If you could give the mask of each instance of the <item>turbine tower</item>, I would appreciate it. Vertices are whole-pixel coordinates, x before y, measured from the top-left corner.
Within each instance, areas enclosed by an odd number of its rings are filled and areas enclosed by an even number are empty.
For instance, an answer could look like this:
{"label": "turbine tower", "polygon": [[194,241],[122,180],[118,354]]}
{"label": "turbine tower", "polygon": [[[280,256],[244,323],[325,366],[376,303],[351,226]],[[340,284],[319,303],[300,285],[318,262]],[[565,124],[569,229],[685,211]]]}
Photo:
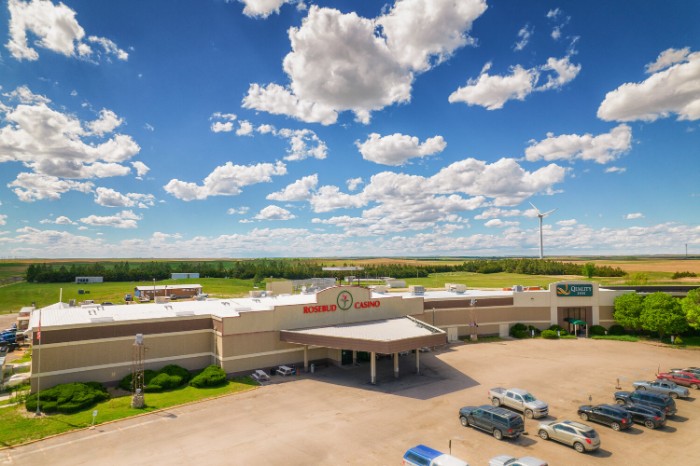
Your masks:
{"label": "turbine tower", "polygon": [[540,246],[540,254],[539,258],[543,260],[543,218],[553,213],[557,209],[553,209],[545,213],[541,213],[535,205],[530,202],[530,204],[535,210],[539,219]]}

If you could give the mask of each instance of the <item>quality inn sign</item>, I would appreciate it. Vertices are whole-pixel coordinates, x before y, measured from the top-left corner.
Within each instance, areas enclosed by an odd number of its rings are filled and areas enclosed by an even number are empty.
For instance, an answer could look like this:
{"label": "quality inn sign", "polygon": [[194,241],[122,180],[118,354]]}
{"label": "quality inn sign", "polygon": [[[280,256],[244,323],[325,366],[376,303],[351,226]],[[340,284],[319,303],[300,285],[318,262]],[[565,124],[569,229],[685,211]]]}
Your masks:
{"label": "quality inn sign", "polygon": [[556,284],[556,295],[559,297],[591,297],[593,294],[593,284],[570,284],[565,283],[561,284]]}

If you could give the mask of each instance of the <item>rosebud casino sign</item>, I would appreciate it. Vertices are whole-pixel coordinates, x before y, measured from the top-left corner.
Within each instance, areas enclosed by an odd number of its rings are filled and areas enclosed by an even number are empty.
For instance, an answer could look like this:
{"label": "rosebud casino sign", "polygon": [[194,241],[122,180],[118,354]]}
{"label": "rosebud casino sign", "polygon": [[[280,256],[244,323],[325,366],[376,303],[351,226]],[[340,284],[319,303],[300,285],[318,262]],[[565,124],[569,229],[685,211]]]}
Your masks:
{"label": "rosebud casino sign", "polygon": [[[379,308],[381,304],[380,300],[371,299],[371,294],[368,290],[359,288],[353,288],[354,294],[347,289],[338,291],[340,287],[335,287],[323,291],[317,294],[318,302],[326,301],[330,297],[333,302],[326,304],[309,305],[303,307],[303,313],[321,313],[341,311],[347,311],[351,309],[366,309]],[[366,295],[360,298],[359,294]]]}

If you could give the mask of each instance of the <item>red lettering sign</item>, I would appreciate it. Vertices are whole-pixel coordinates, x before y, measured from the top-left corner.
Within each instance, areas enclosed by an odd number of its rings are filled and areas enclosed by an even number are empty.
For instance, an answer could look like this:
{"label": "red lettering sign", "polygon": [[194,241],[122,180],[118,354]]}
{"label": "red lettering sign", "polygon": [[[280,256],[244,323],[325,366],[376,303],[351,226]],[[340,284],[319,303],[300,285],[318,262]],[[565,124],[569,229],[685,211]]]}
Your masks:
{"label": "red lettering sign", "polygon": [[354,307],[357,309],[366,309],[371,308],[380,307],[380,303],[379,299],[374,301],[370,301],[358,302],[354,303]]}
{"label": "red lettering sign", "polygon": [[316,306],[304,306],[303,309],[303,313],[311,313],[328,312],[332,312],[336,311],[337,307],[336,305],[320,305]]}

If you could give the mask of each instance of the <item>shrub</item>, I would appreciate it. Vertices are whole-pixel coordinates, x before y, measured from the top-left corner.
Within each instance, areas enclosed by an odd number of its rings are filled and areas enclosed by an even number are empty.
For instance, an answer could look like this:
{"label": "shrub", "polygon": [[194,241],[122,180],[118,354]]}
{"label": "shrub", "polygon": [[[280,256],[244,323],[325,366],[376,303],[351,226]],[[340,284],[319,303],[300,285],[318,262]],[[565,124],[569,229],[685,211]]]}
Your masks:
{"label": "shrub", "polygon": [[510,336],[516,338],[520,339],[525,338],[528,336],[528,331],[527,333],[528,328],[525,324],[521,323],[515,323],[510,329]]}
{"label": "shrub", "polygon": [[548,330],[551,330],[555,332],[559,331],[560,336],[568,336],[569,334],[569,332],[562,327],[556,324],[549,327]]}
{"label": "shrub", "polygon": [[100,384],[96,382],[89,382],[87,383],[71,383],[58,385],[46,390],[28,396],[24,405],[29,412],[36,411],[37,407],[37,398],[38,394],[40,398],[40,410],[47,413],[55,412],[68,414],[80,411],[88,408],[101,401],[109,399],[109,395],[106,389]]}
{"label": "shrub", "polygon": [[594,325],[589,328],[589,335],[593,336],[594,335],[605,335],[606,331],[605,327],[598,325]]}
{"label": "shrub", "polygon": [[541,330],[531,325],[529,325],[527,330],[528,332],[528,334],[532,335],[532,331],[534,330],[535,337],[541,334]]}
{"label": "shrub", "polygon": [[148,384],[144,386],[144,392],[160,392],[166,390],[170,390],[178,387],[182,385],[182,377],[175,375],[169,375],[165,373],[158,373]]}
{"label": "shrub", "polygon": [[[131,392],[133,390],[132,383],[132,374],[130,373],[123,378],[121,380],[118,385],[121,389]],[[144,386],[148,385],[151,381],[158,373],[153,370],[148,369],[144,371]]]}
{"label": "shrub", "polygon": [[546,339],[558,339],[559,337],[556,330],[548,330],[550,329],[542,331],[541,336]]}
{"label": "shrub", "polygon": [[197,388],[212,387],[226,383],[226,374],[224,370],[218,366],[214,365],[210,365],[197,375],[190,381],[189,385]]}
{"label": "shrub", "polygon": [[676,345],[683,345],[684,343],[681,337],[679,336],[675,336],[673,344]]}
{"label": "shrub", "polygon": [[608,334],[611,335],[623,335],[625,334],[625,330],[623,326],[618,324],[613,324],[615,325],[610,326],[608,330]]}
{"label": "shrub", "polygon": [[191,378],[191,373],[186,369],[180,366],[173,364],[164,367],[158,372],[167,374],[171,376],[177,376],[181,378],[183,384],[188,382]]}

